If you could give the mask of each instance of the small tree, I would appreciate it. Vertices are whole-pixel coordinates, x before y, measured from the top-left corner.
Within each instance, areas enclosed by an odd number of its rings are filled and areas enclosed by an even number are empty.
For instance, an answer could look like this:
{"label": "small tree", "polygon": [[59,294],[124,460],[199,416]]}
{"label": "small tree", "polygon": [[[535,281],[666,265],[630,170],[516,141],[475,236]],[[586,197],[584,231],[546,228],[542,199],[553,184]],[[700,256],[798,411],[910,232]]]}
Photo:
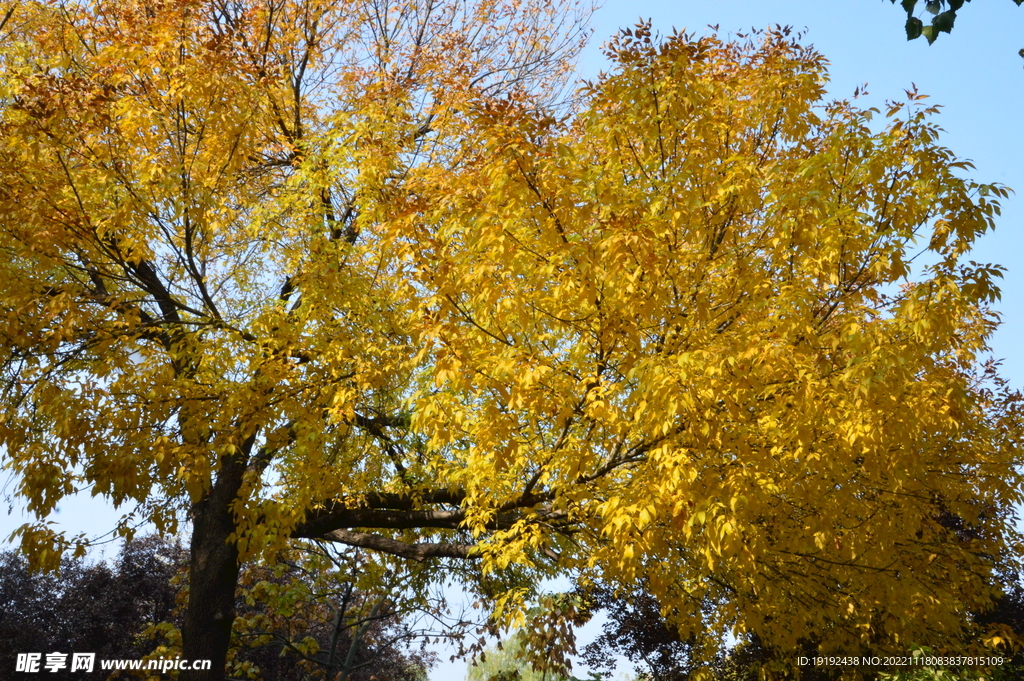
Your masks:
{"label": "small tree", "polygon": [[[492,645],[474,657],[468,670],[467,681],[584,681],[567,673],[562,673],[551,668],[537,668],[531,661],[532,654],[528,650],[527,635],[522,631],[516,631],[499,643]],[[591,675],[587,681],[595,681],[604,677]]]}

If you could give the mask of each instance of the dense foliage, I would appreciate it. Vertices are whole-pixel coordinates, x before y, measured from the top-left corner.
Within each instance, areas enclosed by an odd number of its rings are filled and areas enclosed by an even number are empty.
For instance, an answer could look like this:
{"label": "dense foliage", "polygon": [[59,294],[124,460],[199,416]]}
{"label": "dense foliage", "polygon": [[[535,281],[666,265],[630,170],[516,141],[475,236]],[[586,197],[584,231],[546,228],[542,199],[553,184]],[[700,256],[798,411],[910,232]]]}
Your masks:
{"label": "dense foliage", "polygon": [[[283,559],[277,571],[252,566],[242,573],[231,657],[235,671],[248,677],[277,681],[318,681],[325,678],[344,681],[423,681],[435,657],[416,646],[424,642],[424,633],[411,629],[409,618],[389,600],[356,591],[351,584],[358,556],[330,554],[336,561],[330,567],[319,564],[327,551],[307,546],[308,555],[296,554],[297,561]],[[157,658],[172,654],[182,619],[179,614],[188,556],[182,546],[151,536],[125,543],[115,560],[93,562],[83,558],[64,558],[59,573],[33,571],[24,557],[13,551],[0,552],[0,669],[13,670],[18,653],[88,652],[96,655],[94,674],[101,674],[98,660]],[[79,679],[82,673],[65,668],[48,674],[49,679]],[[147,678],[162,678],[158,672],[121,672]]]}
{"label": "dense foliage", "polygon": [[[43,573],[31,570],[26,558],[12,551],[0,552],[0,668],[9,673],[15,669],[15,660],[18,653],[95,653],[98,659],[140,658],[155,651],[159,643],[144,634],[148,626],[173,620],[177,590],[170,582],[186,558],[183,547],[150,537],[127,543],[111,563],[64,558],[59,573]],[[82,673],[65,669],[45,674],[52,679],[79,679]]]}
{"label": "dense foliage", "polygon": [[580,37],[574,13],[547,1],[132,0],[19,4],[6,22],[0,50],[0,446],[35,521],[16,533],[34,562],[50,567],[85,540],[56,534],[43,520],[63,497],[86,487],[170,533],[190,521],[189,601],[181,623],[183,658],[214,660],[214,671],[182,673],[183,681],[219,678],[227,663],[242,568],[260,558],[272,564],[301,537],[365,550],[364,586],[396,570],[413,595],[452,574],[476,591],[497,624],[521,625],[541,579],[557,575],[629,589],[640,580],[705,664],[728,628],[782,650],[812,635],[823,650],[895,649],[907,640],[960,641],[979,626],[967,616],[995,598],[990,555],[1015,555],[1021,433],[1019,402],[985,358],[1000,268],[969,261],[971,244],[993,226],[1005,188],[964,179],[970,166],[939,145],[933,114],[916,93],[880,112],[824,99],[825,59],[778,31],[737,43],[675,35],[660,41],[642,24],[609,44],[609,71],[567,103],[556,96]]}

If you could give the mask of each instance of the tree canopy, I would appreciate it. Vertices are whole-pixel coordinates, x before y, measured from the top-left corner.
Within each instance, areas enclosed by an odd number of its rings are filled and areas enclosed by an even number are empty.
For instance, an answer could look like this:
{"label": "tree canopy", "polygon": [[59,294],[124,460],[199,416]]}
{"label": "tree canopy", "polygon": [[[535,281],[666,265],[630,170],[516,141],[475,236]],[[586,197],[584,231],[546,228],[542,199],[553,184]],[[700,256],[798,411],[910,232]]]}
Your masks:
{"label": "tree canopy", "polygon": [[[357,550],[341,555],[306,546],[281,560],[273,569],[251,565],[242,572],[237,598],[236,645],[230,654],[236,675],[280,681],[373,681],[422,681],[435,657],[413,646],[425,633],[412,628],[410,613],[396,611],[393,602],[355,590],[352,573],[360,564]],[[26,559],[13,551],[0,551],[0,662],[6,670],[15,669],[18,653],[91,652],[96,655],[94,670],[100,672],[104,660],[157,659],[172,654],[187,581],[179,579],[189,557],[181,544],[150,536],[126,541],[114,562],[91,562],[84,558],[64,557],[59,574],[32,571]],[[49,673],[59,681],[80,679],[82,672],[74,672],[66,665]],[[329,566],[310,565],[330,557]]]}
{"label": "tree canopy", "polygon": [[[158,644],[144,634],[147,626],[173,619],[176,588],[170,583],[186,556],[181,545],[146,537],[125,543],[116,560],[109,564],[65,557],[59,574],[33,572],[24,557],[12,551],[0,551],[0,664],[9,671],[15,669],[17,655],[32,652],[44,654],[54,652],[93,652],[99,659],[140,658],[154,652]],[[67,666],[47,673],[50,678],[65,681],[81,678],[81,672],[73,672]]]}
{"label": "tree canopy", "polygon": [[992,227],[1004,189],[963,178],[971,166],[938,144],[933,114],[916,93],[880,112],[824,99],[824,58],[780,31],[737,42],[677,35],[657,40],[643,24],[609,44],[610,70],[566,103],[556,97],[579,36],[573,14],[544,0],[456,2],[136,0],[112,3],[23,3],[9,19],[0,52],[0,342],[3,383],[0,444],[30,511],[41,519],[17,531],[24,549],[44,567],[85,539],[62,537],[42,520],[67,495],[86,488],[133,513],[167,533],[191,523],[189,604],[182,624],[183,658],[213,659],[215,671],[182,673],[182,679],[215,678],[225,661],[241,564],[280,552],[293,538],[315,538],[373,551],[379,573],[400,568],[425,583],[432,561],[456,561],[502,624],[521,624],[534,584],[551,574],[627,586],[641,578],[686,639],[731,629],[783,647],[813,632],[826,649],[887,648],[920,636],[934,645],[961,639],[969,611],[994,599],[991,556],[1012,553],[1021,425],[1017,397],[984,360],[1000,268],[967,260],[973,240]]}

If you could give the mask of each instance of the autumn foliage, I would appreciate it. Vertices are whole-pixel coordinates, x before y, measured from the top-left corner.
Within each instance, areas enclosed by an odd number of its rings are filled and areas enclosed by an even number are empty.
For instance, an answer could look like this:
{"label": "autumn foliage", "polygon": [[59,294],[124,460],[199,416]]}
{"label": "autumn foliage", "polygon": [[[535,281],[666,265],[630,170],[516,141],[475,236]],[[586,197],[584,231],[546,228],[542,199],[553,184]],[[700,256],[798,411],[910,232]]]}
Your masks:
{"label": "autumn foliage", "polygon": [[[467,561],[495,617],[518,624],[538,580],[551,574],[626,586],[643,578],[682,635],[709,640],[727,628],[783,648],[811,637],[825,650],[898,650],[906,641],[959,642],[971,612],[991,601],[993,558],[1016,551],[1010,506],[1021,499],[1016,464],[1022,429],[1015,396],[984,361],[999,268],[969,261],[972,242],[992,227],[1004,189],[964,179],[971,166],[938,145],[932,109],[915,92],[882,112],[824,99],[825,61],[781,31],[735,42],[677,35],[660,40],[643,25],[609,44],[610,69],[569,104],[555,98],[574,48],[572,22],[548,2],[419,3],[173,1],[19,6],[0,52],[0,344],[4,374],[0,442],[30,510],[42,518],[76,489],[91,489],[169,532],[192,522],[191,593],[183,629],[185,657],[225,657],[240,563],[276,553],[296,536],[336,541],[394,559]],[[18,530],[23,547],[45,566],[77,543],[39,522]]]}

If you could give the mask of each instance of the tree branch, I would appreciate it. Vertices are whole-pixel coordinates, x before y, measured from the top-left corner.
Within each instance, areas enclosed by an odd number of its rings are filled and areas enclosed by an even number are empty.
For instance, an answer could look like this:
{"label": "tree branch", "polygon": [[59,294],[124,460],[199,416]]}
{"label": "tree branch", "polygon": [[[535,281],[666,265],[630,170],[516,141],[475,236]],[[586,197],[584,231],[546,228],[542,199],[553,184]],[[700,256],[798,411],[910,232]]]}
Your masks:
{"label": "tree branch", "polygon": [[421,562],[430,558],[448,558],[475,559],[479,557],[471,552],[477,547],[467,544],[411,543],[403,542],[379,535],[339,529],[328,533],[322,538],[356,547],[371,549]]}

